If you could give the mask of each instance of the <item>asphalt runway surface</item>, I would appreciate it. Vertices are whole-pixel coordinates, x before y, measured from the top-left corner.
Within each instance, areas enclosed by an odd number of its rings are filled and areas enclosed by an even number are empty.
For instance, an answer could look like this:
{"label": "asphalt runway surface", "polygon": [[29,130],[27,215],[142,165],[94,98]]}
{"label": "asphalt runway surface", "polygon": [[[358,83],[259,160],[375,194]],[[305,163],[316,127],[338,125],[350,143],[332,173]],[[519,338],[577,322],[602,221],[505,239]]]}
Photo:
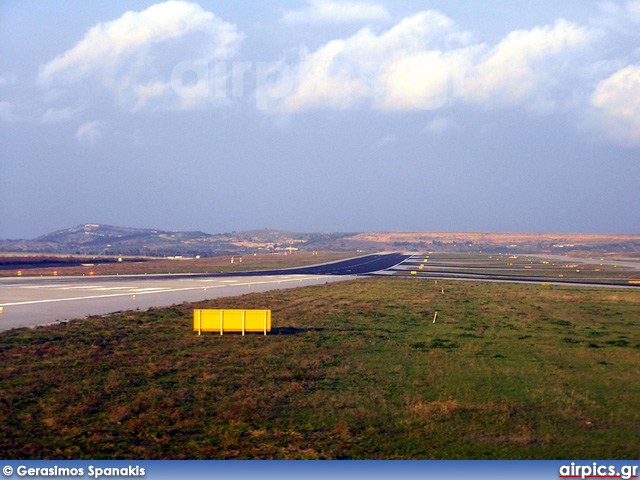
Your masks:
{"label": "asphalt runway surface", "polygon": [[120,311],[151,308],[264,291],[320,284],[351,279],[356,275],[367,274],[391,268],[405,260],[409,255],[392,253],[370,255],[326,264],[278,270],[216,274],[141,275],[123,276],[75,277],[17,277],[0,279],[0,330],[43,325],[94,315],[106,315]]}

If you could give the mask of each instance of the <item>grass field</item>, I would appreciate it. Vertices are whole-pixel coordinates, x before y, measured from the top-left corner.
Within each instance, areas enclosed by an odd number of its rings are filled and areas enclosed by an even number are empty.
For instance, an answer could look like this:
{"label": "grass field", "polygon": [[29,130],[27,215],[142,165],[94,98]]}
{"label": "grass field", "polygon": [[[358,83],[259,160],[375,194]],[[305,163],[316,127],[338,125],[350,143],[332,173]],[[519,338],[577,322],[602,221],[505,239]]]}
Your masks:
{"label": "grass field", "polygon": [[[0,450],[4,459],[126,458],[366,458],[485,459],[636,458],[640,447],[640,295],[639,291],[438,281],[415,278],[376,278],[258,294],[74,322],[32,330],[24,329],[0,333],[0,359],[4,368],[0,383]],[[192,331],[192,308],[272,308],[274,328],[271,335],[195,335]]]}

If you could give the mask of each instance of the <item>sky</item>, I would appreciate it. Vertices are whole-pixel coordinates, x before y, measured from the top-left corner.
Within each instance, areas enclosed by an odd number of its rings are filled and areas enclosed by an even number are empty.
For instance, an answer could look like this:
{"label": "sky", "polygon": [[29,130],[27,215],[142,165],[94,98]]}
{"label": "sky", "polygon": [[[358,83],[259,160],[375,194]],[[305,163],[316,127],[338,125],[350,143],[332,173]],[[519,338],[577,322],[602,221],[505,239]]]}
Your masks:
{"label": "sky", "polygon": [[212,233],[268,228],[312,232],[409,231],[458,231],[590,233],[640,233],[640,1],[524,0],[394,0],[180,1],[0,0],[0,239],[30,238],[86,223],[169,230],[197,230]]}

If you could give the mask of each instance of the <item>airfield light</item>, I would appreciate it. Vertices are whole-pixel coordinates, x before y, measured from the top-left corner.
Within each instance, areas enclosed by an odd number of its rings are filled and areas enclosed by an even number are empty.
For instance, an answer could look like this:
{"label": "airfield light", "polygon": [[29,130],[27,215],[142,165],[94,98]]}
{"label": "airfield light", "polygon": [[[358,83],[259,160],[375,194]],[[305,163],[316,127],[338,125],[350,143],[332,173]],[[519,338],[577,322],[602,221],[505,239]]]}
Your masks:
{"label": "airfield light", "polygon": [[22,272],[20,269],[18,272],[17,270],[17,275],[20,276],[22,276]]}
{"label": "airfield light", "polygon": [[56,272],[55,270],[53,273],[54,276],[57,276],[58,274],[57,270]]}

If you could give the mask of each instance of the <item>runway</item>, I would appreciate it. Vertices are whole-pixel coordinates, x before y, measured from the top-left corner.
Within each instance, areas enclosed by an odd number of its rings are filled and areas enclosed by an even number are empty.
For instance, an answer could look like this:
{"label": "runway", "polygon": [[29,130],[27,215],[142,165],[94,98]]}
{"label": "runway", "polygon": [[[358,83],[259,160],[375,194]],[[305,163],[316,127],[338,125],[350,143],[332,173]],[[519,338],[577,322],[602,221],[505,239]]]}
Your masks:
{"label": "runway", "polygon": [[242,295],[248,293],[321,284],[352,279],[355,275],[383,270],[401,262],[409,256],[400,254],[376,254],[326,264],[280,270],[215,274],[149,275],[87,277],[20,277],[0,279],[0,330],[43,325],[94,315],[104,315],[120,311],[152,308],[223,297]]}
{"label": "runway", "polygon": [[[604,288],[636,288],[640,286],[605,282],[601,278],[598,282],[566,278],[558,280],[558,269],[542,272],[539,268],[548,268],[545,264],[513,266],[506,272],[504,263],[487,263],[487,259],[465,260],[463,255],[447,260],[432,258],[425,264],[425,254],[411,254],[389,253],[369,255],[325,264],[279,270],[217,274],[174,274],[88,277],[17,277],[0,279],[0,331],[27,326],[31,327],[94,315],[106,315],[120,311],[152,308],[271,290],[321,284],[352,279],[359,275],[411,276],[423,279],[523,283],[542,283],[554,285],[586,286]],[[639,265],[630,261],[629,270],[637,269]]]}

